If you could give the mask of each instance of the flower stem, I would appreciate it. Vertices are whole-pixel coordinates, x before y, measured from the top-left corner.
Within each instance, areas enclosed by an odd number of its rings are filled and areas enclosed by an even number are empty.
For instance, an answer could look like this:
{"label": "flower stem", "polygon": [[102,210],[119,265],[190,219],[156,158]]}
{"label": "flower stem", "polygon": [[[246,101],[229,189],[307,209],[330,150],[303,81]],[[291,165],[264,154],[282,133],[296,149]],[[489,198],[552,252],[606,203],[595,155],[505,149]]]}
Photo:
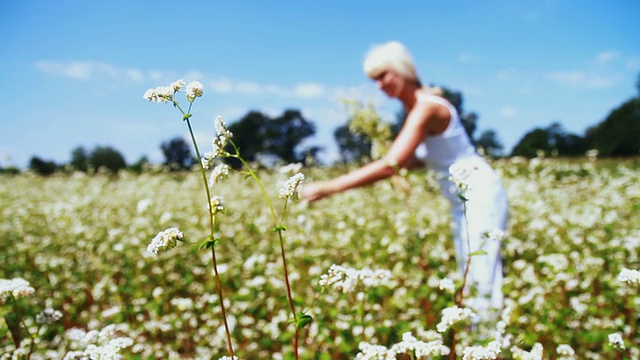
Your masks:
{"label": "flower stem", "polygon": [[[198,162],[203,181],[207,199],[207,206],[209,214],[210,232],[209,236],[210,240],[214,241],[215,224],[215,220],[211,206],[211,196],[205,171],[195,137],[188,117],[185,121],[186,121],[196,154],[196,158]],[[212,260],[216,284],[216,289],[218,294],[227,340],[228,350],[232,359],[234,358],[234,354],[230,332],[226,315],[226,312],[220,277],[218,271],[217,261],[216,257],[215,246],[211,246]],[[184,115],[184,111],[178,106],[178,108]],[[189,108],[190,110],[192,102],[190,103]]]}

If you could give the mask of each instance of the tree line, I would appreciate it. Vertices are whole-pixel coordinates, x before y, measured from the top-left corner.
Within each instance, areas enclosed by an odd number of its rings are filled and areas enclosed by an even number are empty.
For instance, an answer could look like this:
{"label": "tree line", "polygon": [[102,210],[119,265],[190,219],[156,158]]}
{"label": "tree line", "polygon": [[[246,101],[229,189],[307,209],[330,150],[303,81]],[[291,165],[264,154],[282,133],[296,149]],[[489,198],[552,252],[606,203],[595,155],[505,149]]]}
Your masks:
{"label": "tree line", "polygon": [[[478,116],[475,112],[466,112],[463,106],[463,94],[443,87],[443,95],[456,107],[469,137],[480,152],[490,157],[519,156],[530,158],[540,155],[570,157],[584,156],[586,151],[592,151],[603,157],[640,156],[640,78],[639,74],[636,84],[638,94],[611,111],[605,119],[588,129],[581,135],[567,132],[559,122],[553,122],[548,126],[535,128],[526,133],[508,154],[503,154],[504,146],[492,128],[476,135]],[[303,116],[299,110],[289,109],[274,118],[257,111],[251,111],[227,127],[231,132],[239,135],[234,140],[246,161],[257,162],[264,166],[272,166],[281,163],[319,164],[318,155],[324,148],[317,146],[304,146],[305,141],[315,135],[315,125]],[[80,147],[73,149],[69,163],[59,164],[34,155],[30,160],[28,168],[39,175],[50,175],[57,172],[116,173],[125,169],[139,174],[152,166],[145,156],[131,164],[127,164],[123,155],[117,150],[109,146],[98,146],[90,150]],[[349,131],[350,118],[345,124],[335,129],[334,139],[339,149],[341,163],[363,162],[370,158],[373,140],[365,134]],[[161,170],[176,171],[192,168],[197,163],[189,143],[180,136],[160,143],[164,159]],[[407,116],[401,112],[396,115],[395,123],[390,124],[392,137],[396,135]],[[19,173],[18,168],[0,168],[0,173]],[[230,158],[229,165],[240,166]]]}

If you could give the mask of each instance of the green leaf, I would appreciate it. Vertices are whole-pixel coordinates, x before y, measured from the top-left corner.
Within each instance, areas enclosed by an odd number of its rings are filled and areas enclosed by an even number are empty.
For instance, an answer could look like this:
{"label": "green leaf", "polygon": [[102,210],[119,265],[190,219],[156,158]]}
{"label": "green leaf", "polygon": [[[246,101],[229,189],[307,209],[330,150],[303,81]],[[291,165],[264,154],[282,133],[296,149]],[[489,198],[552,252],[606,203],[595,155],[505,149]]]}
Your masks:
{"label": "green leaf", "polygon": [[275,232],[279,232],[286,231],[287,229],[285,225],[280,225],[276,227],[275,227],[273,231]]}
{"label": "green leaf", "polygon": [[212,239],[207,239],[200,245],[200,249],[209,249],[214,246],[218,245],[220,242],[220,240],[219,239],[215,239],[211,240]]}
{"label": "green leaf", "polygon": [[313,317],[309,315],[305,314],[301,312],[297,312],[297,320],[296,327],[297,329],[301,329],[313,322]]}

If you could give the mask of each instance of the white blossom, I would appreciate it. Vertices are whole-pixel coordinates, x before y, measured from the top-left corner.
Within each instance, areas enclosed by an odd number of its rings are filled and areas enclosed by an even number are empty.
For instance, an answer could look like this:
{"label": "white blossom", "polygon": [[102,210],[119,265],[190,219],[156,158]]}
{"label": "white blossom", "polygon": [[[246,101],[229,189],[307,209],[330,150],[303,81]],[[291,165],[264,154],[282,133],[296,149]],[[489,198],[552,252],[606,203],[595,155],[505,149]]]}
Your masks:
{"label": "white blossom", "polygon": [[218,214],[216,213],[224,212],[224,198],[221,196],[213,196],[212,195],[210,204],[213,212],[213,214]]}
{"label": "white blossom", "polygon": [[224,164],[219,164],[212,170],[211,175],[209,179],[209,185],[212,186],[222,180],[228,178],[230,172],[230,168],[228,165]]}
{"label": "white blossom", "polygon": [[453,306],[446,308],[442,311],[442,317],[440,323],[438,323],[436,327],[437,331],[442,333],[446,331],[452,326],[457,323],[461,322],[476,315],[468,308],[460,308],[456,305]]}
{"label": "white blossom", "polygon": [[198,81],[192,81],[187,85],[186,90],[187,97],[188,101],[193,102],[197,97],[201,97],[203,94],[203,85]]}
{"label": "white blossom", "polygon": [[165,230],[158,233],[147,247],[147,251],[156,254],[160,252],[168,250],[173,248],[177,245],[177,241],[181,241],[183,238],[183,233],[178,229],[174,227]]}
{"label": "white blossom", "polygon": [[631,269],[623,268],[617,278],[619,281],[624,282],[631,285],[640,285],[640,271]]}
{"label": "white blossom", "polygon": [[439,283],[439,289],[450,293],[454,293],[455,291],[455,286],[454,282],[451,279],[447,278],[443,278],[445,279],[441,279]]}
{"label": "white blossom", "polygon": [[174,92],[179,92],[181,89],[185,84],[186,83],[182,80],[184,79],[180,79],[175,81],[170,85]]}
{"label": "white blossom", "polygon": [[35,292],[34,288],[30,286],[30,284],[27,280],[17,277],[19,278],[7,279],[0,279],[0,304],[2,304],[5,298],[12,296],[18,298],[29,296]]}
{"label": "white blossom", "polygon": [[497,359],[501,351],[500,345],[501,345],[500,341],[494,340],[489,343],[486,347],[480,346],[472,346],[464,348],[463,356],[463,360],[480,360]]}
{"label": "white blossom", "polygon": [[289,178],[282,186],[279,191],[279,198],[291,198],[298,201],[299,197],[298,190],[299,186],[304,179],[304,174],[298,173]]}
{"label": "white blossom", "polygon": [[608,340],[610,345],[614,347],[622,350],[626,349],[626,347],[621,333],[617,332],[616,333],[612,333],[608,335]]}

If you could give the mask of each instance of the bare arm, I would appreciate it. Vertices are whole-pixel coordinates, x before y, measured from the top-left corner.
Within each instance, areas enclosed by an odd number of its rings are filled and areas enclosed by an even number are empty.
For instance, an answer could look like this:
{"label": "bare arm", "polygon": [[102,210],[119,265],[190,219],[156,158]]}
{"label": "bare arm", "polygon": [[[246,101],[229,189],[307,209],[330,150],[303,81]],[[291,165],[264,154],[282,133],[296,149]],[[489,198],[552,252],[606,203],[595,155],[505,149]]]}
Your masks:
{"label": "bare arm", "polygon": [[310,184],[303,187],[301,197],[311,202],[327,196],[353,188],[368,185],[395,174],[398,167],[408,165],[413,166],[417,165],[416,160],[413,154],[416,148],[424,138],[427,121],[433,116],[434,107],[423,104],[417,104],[409,115],[403,127],[391,146],[386,156],[381,159],[372,162],[347,174],[334,179]]}

